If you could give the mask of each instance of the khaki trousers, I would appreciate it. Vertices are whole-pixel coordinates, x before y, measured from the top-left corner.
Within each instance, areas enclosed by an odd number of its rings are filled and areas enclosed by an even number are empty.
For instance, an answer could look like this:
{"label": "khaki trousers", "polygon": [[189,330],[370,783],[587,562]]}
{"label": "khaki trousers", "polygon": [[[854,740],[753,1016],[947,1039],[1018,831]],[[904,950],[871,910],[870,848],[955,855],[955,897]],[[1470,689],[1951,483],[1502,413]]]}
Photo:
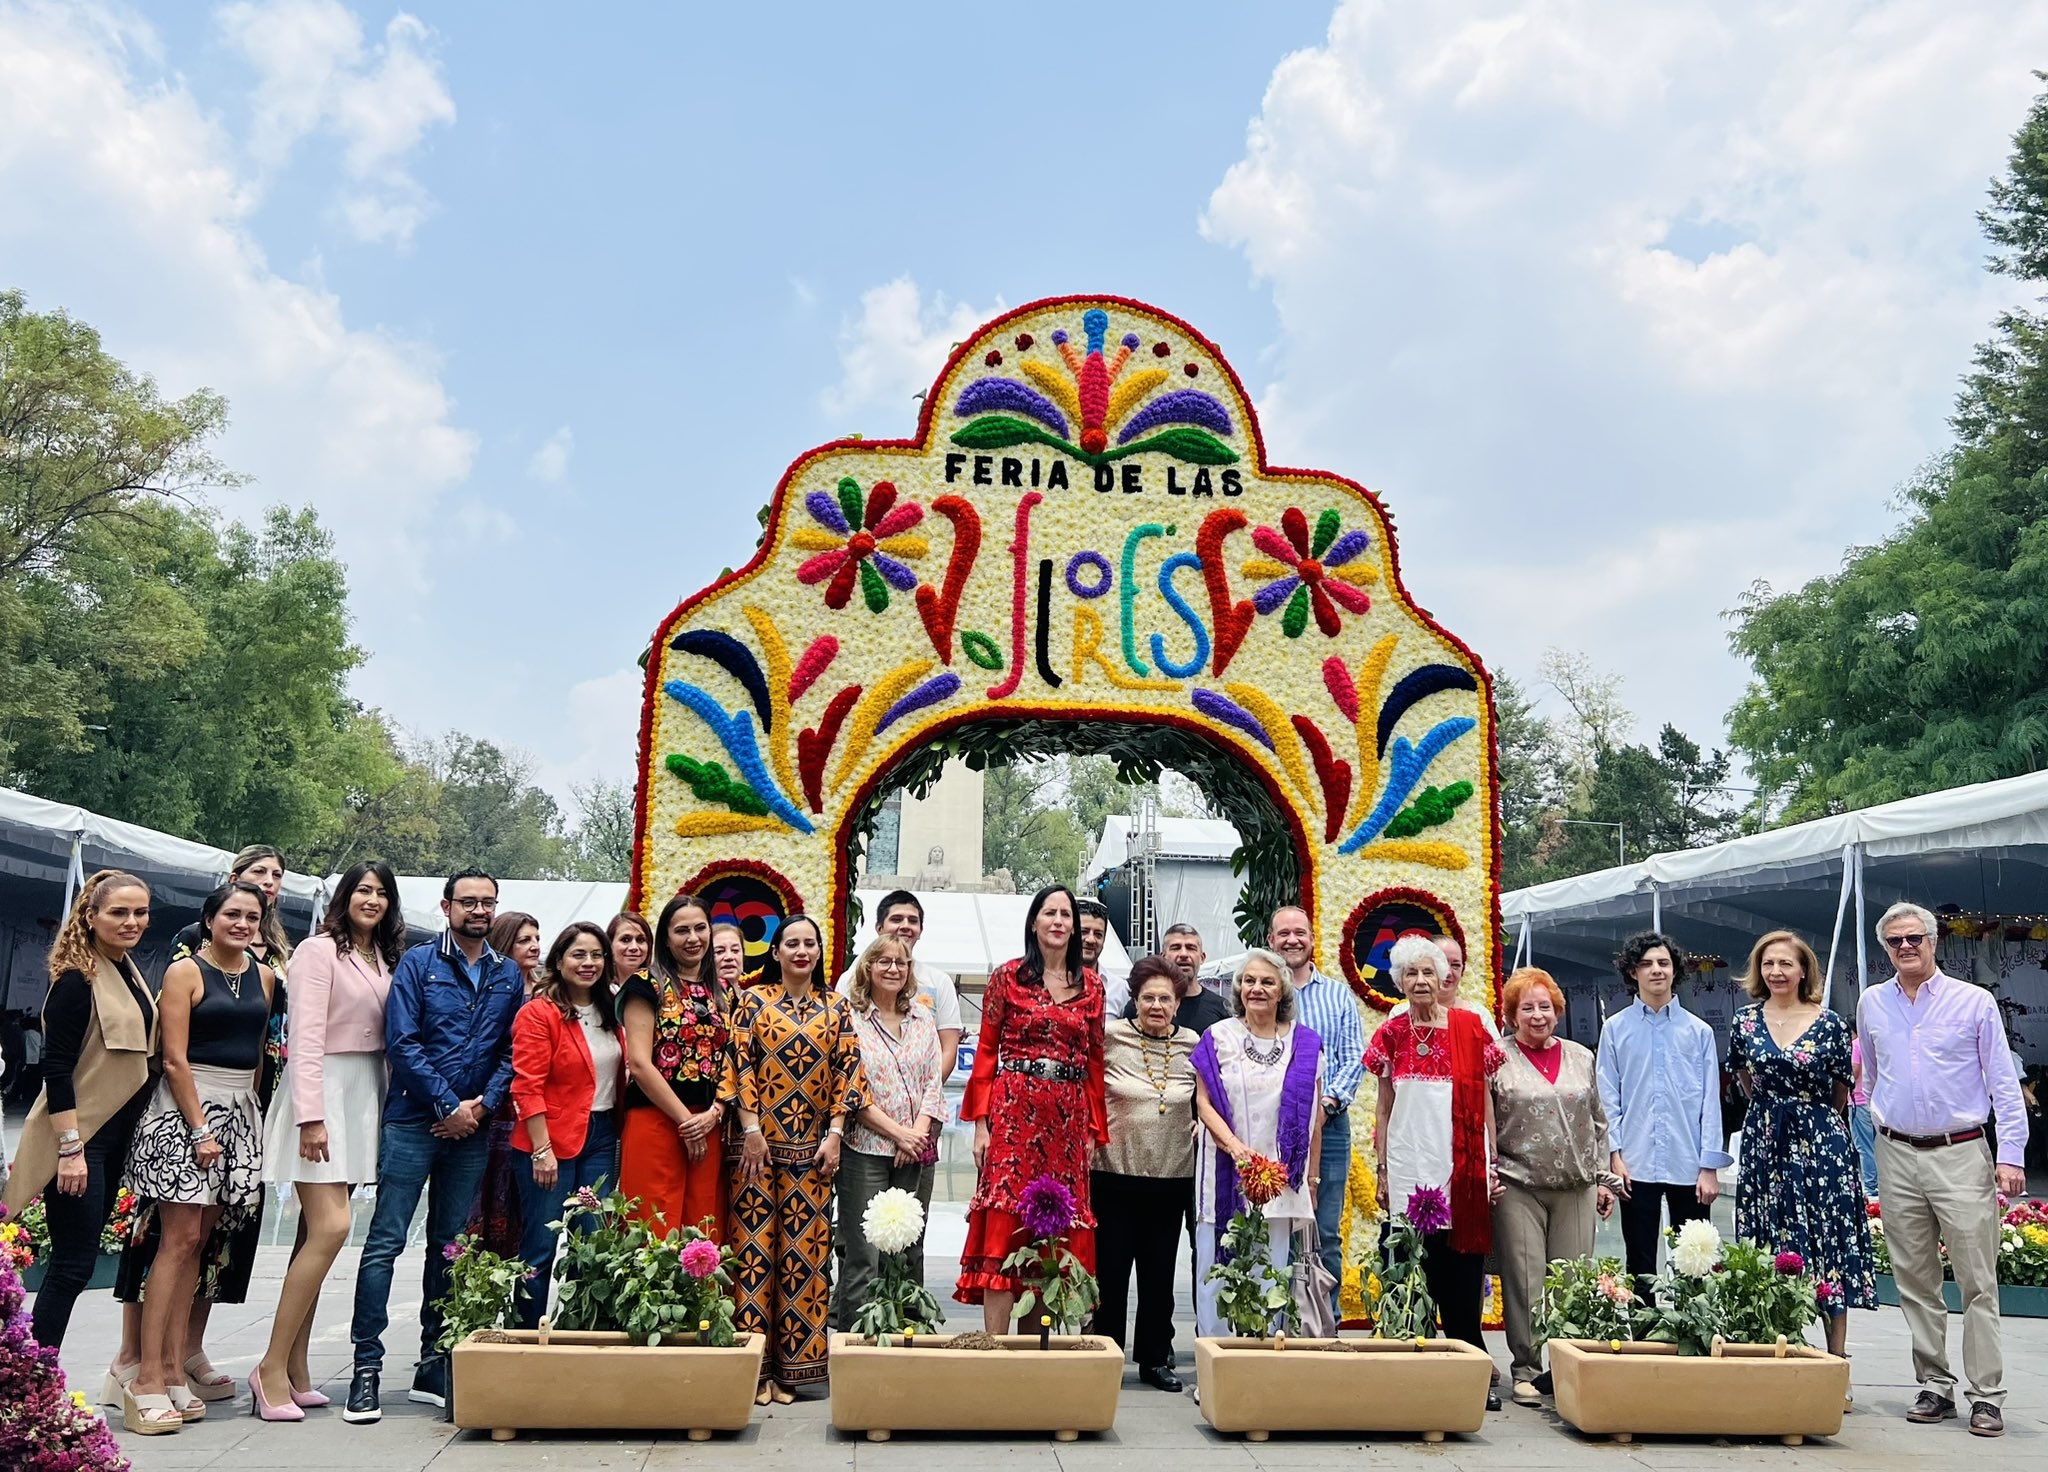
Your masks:
{"label": "khaki trousers", "polygon": [[1540,1297],[1548,1263],[1554,1259],[1588,1257],[1593,1250],[1595,1227],[1595,1187],[1590,1186],[1542,1192],[1503,1182],[1503,1194],[1493,1213],[1495,1251],[1501,1278],[1505,1332],[1512,1358],[1511,1373],[1516,1384],[1533,1380],[1542,1372],[1541,1354],[1534,1332],[1535,1306]]}
{"label": "khaki trousers", "polygon": [[1943,1242],[1963,1301],[1963,1363],[1970,1388],[1967,1399],[2002,1406],[2004,1391],[1996,1263],[2000,1223],[1992,1158],[1983,1140],[1920,1150],[1879,1133],[1876,1142],[1882,1221],[1902,1307],[1910,1332],[1916,1381],[1953,1401],[1957,1384],[1947,1354],[1948,1313],[1942,1298],[1943,1269],[1939,1248]]}

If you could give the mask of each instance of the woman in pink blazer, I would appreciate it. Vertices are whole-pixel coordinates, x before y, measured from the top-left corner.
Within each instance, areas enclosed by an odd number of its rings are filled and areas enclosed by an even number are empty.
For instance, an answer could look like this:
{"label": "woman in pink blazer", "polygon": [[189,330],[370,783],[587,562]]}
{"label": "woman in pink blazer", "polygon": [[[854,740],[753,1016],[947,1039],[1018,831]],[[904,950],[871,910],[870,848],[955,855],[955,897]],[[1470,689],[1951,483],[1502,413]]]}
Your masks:
{"label": "woman in pink blazer", "polygon": [[379,1132],[387,1079],[384,1051],[384,1010],[392,972],[407,938],[396,879],[385,862],[363,862],[343,874],[318,933],[293,952],[287,1016],[288,1056],[284,1085],[272,1099],[265,1130],[264,1177],[267,1183],[292,1186],[301,1204],[298,1237],[282,1287],[267,1350],[251,1377],[252,1401],[265,1420],[302,1420],[304,1408],[327,1405],[329,1399],[314,1388],[308,1366],[308,1345],[321,1286],[349,1233],[351,1188],[377,1179]]}
{"label": "woman in pink blazer", "polygon": [[[518,1115],[511,1144],[529,1157],[513,1172],[520,1196],[521,1258],[535,1271],[519,1311],[523,1327],[536,1327],[547,1303],[557,1235],[554,1224],[564,1219],[568,1201],[583,1187],[602,1194],[617,1183],[619,1150],[618,1114],[625,1077],[624,1041],[616,1008],[609,943],[597,925],[578,921],[566,927],[552,943],[532,997],[522,1007],[513,1023],[511,1098]],[[579,1228],[579,1217],[570,1216],[571,1231]]]}

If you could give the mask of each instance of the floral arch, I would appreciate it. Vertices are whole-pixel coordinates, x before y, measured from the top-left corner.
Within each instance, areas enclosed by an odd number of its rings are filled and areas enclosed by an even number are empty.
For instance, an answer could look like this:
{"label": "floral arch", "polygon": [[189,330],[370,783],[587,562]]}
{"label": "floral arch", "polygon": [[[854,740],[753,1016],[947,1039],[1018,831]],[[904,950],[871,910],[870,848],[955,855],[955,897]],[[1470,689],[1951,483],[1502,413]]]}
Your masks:
{"label": "floral arch", "polygon": [[1209,765],[1210,789],[1251,781],[1286,820],[1244,832],[1254,892],[1297,894],[1315,920],[1323,969],[1340,968],[1367,1006],[1393,1001],[1383,970],[1386,946],[1408,929],[1470,936],[1467,990],[1491,998],[1498,964],[1494,739],[1487,675],[1476,656],[1411,602],[1401,580],[1391,521],[1370,491],[1336,475],[1269,466],[1252,403],[1217,348],[1183,322],[1139,302],[1104,296],[1038,301],[991,321],[953,353],[927,397],[914,438],[836,441],[798,457],[777,486],[760,552],[745,566],[683,602],[660,626],[649,661],[641,730],[634,903],[652,907],[683,888],[706,892],[762,945],[782,915],[801,908],[820,920],[832,955],[843,957],[860,827],[877,790],[964,746],[979,764],[1047,749],[1116,750],[1125,767]]}

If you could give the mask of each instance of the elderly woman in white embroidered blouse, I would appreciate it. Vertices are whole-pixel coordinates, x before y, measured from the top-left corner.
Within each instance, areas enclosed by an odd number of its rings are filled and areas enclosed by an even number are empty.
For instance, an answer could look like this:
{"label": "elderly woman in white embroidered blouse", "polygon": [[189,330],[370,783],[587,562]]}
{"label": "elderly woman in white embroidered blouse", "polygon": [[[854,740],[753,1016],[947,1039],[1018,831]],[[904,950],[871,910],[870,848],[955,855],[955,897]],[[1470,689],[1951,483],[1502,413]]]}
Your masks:
{"label": "elderly woman in white embroidered blouse", "polygon": [[[870,1100],[850,1123],[836,1183],[839,1272],[830,1320],[836,1329],[849,1330],[863,1305],[878,1266],[878,1252],[866,1241],[862,1223],[869,1201],[883,1189],[898,1188],[916,1193],[924,1162],[935,1157],[936,1131],[945,1118],[941,1047],[932,1012],[920,1004],[908,946],[888,935],[871,942],[852,972],[849,996]],[[907,1254],[912,1275],[923,1278],[923,1240]]]}
{"label": "elderly woman in white embroidered blouse", "polygon": [[1546,971],[1526,967],[1513,973],[1503,986],[1503,1009],[1513,1033],[1503,1046],[1507,1061],[1490,1079],[1495,1119],[1498,1181],[1494,1199],[1495,1248],[1501,1275],[1505,1329],[1511,1355],[1515,1399],[1526,1404],[1540,1401],[1541,1350],[1534,1333],[1534,1307],[1550,1260],[1588,1256],[1593,1249],[1596,1214],[1603,1218],[1613,1209],[1607,1123],[1597,1087],[1593,1052],[1555,1034],[1565,1003],[1560,988]]}

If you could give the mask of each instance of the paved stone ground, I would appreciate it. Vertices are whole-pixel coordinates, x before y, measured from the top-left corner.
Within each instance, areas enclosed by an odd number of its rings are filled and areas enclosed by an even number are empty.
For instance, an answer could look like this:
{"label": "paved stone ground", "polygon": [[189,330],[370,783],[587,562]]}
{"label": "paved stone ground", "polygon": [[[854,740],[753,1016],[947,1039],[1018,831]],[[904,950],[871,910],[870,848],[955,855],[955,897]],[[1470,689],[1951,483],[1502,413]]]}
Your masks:
{"label": "paved stone ground", "polygon": [[[1856,1408],[1838,1439],[1791,1449],[1770,1443],[1667,1439],[1625,1446],[1581,1437],[1549,1412],[1506,1406],[1477,1434],[1428,1447],[1413,1439],[1287,1436],[1256,1446],[1211,1432],[1189,1396],[1169,1397],[1140,1384],[1129,1371],[1114,1432],[1057,1447],[1049,1438],[904,1436],[883,1445],[834,1433],[823,1397],[759,1410],[747,1432],[697,1445],[675,1436],[622,1439],[540,1435],[496,1445],[483,1433],[458,1433],[433,1410],[404,1401],[418,1288],[401,1274],[395,1293],[385,1421],[369,1428],[344,1425],[336,1411],[315,1411],[299,1425],[266,1425],[251,1418],[247,1396],[213,1407],[209,1419],[166,1438],[121,1437],[139,1472],[202,1468],[258,1472],[329,1468],[376,1468],[402,1472],[537,1472],[561,1469],[649,1472],[688,1467],[791,1469],[859,1468],[863,1472],[1000,1464],[1036,1472],[1206,1472],[1210,1469],[1368,1467],[1401,1463],[1455,1469],[1566,1468],[1699,1468],[1762,1464],[1774,1467],[1905,1468],[1931,1456],[2039,1465],[2048,1400],[2048,1321],[2007,1321],[2008,1435],[2001,1440],[1970,1438],[1959,1423],[1921,1428],[1901,1419],[1913,1392],[1904,1322],[1894,1308],[1853,1316],[1852,1345]],[[217,1310],[210,1342],[220,1368],[245,1376],[262,1349],[285,1248],[264,1248],[248,1305]],[[345,1252],[323,1301],[314,1347],[314,1372],[337,1399],[346,1387],[354,1249]],[[118,1309],[103,1291],[83,1297],[63,1359],[74,1385],[96,1390],[118,1334]],[[1184,1313],[1178,1339],[1185,1376],[1192,1383],[1192,1325]],[[955,1264],[934,1257],[932,1281],[950,1281]],[[1504,1367],[1506,1351],[1496,1338],[1492,1348]]]}

